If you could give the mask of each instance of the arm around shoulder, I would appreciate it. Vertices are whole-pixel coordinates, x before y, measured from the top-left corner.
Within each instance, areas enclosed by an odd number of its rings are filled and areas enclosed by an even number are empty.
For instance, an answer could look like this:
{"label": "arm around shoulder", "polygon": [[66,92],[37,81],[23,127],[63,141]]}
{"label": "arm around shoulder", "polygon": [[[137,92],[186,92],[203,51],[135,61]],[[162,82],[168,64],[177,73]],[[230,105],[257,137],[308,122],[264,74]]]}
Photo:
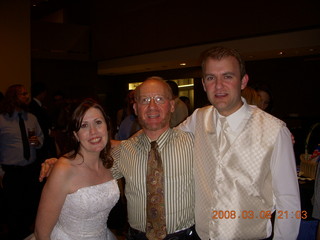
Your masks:
{"label": "arm around shoulder", "polygon": [[197,116],[199,109],[196,109],[190,116],[176,127],[177,128],[181,130],[186,132],[190,132],[194,133],[195,132]]}

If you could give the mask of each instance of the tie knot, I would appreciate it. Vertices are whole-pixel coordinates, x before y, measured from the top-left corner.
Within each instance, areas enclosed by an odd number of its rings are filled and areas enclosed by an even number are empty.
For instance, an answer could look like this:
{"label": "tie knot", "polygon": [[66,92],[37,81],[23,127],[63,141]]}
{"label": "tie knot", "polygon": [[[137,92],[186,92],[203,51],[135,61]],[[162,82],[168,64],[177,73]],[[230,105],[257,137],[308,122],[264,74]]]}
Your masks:
{"label": "tie knot", "polygon": [[227,123],[227,121],[226,117],[220,117],[219,119],[221,124],[221,128],[224,128]]}
{"label": "tie knot", "polygon": [[22,119],[22,113],[18,113],[19,120],[20,119]]}
{"label": "tie knot", "polygon": [[154,149],[158,147],[156,146],[158,146],[156,141],[152,141],[154,142],[151,142],[151,149]]}

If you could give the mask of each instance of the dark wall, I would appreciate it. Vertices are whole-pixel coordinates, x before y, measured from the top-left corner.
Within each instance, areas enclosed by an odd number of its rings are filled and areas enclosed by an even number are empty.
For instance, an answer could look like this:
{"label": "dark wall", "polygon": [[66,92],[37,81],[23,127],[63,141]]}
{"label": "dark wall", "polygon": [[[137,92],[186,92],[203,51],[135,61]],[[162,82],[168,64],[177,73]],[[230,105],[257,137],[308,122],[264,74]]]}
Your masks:
{"label": "dark wall", "polygon": [[320,86],[320,80],[316,73],[320,67],[320,56],[305,56],[307,57],[302,57],[282,59],[277,59],[251,62],[247,62],[247,69],[250,79],[250,83],[254,84],[257,82],[262,82],[266,83],[270,86],[274,100],[274,105],[272,113],[280,118],[284,119],[296,117],[316,117],[320,116],[320,112],[316,106],[320,106],[320,99],[317,97]]}
{"label": "dark wall", "polygon": [[264,1],[217,1],[199,0],[195,1],[167,0],[113,1],[92,0],[91,18],[93,42],[93,56],[99,60],[133,55],[174,48],[248,37],[315,27],[320,25],[319,11],[320,7],[320,1],[316,0],[296,1]]}
{"label": "dark wall", "polygon": [[32,82],[43,82],[47,84],[48,90],[49,95],[53,93],[58,90],[62,90],[68,98],[80,98],[86,96],[95,96],[97,91],[97,64],[93,62],[70,61],[54,60],[33,59],[31,64],[32,76]]}

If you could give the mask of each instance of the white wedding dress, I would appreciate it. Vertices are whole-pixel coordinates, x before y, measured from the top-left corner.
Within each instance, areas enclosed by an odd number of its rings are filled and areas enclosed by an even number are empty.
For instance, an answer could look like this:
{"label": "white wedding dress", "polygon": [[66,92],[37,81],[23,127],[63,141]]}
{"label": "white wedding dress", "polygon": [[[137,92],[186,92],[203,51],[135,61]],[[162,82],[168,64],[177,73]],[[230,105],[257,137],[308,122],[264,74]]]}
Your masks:
{"label": "white wedding dress", "polygon": [[[119,199],[119,189],[116,180],[110,180],[110,181],[100,184],[92,186],[81,188],[75,192],[67,195],[66,199],[57,222],[51,234],[51,240],[117,240],[108,228],[106,223],[110,212],[113,207]],[[34,239],[34,235],[33,238],[27,238],[30,239]]]}

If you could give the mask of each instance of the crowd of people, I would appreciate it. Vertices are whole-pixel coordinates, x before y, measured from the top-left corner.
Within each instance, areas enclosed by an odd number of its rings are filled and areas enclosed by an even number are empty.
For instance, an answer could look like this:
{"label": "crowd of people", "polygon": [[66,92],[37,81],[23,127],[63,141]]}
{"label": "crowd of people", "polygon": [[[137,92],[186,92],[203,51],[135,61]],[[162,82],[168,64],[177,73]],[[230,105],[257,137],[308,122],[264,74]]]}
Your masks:
{"label": "crowd of people", "polygon": [[[41,104],[43,89],[39,86],[32,88],[34,100],[28,111],[28,93],[23,85],[14,85],[11,95],[6,93],[2,102],[0,120],[0,162],[4,170],[3,187],[8,207],[9,239],[22,239],[34,231],[28,239],[82,239],[111,240],[116,239],[106,225],[110,211],[116,204],[121,194],[125,195],[129,228],[125,237],[130,240],[141,239],[296,239],[299,232],[300,219],[296,213],[301,212],[299,189],[296,173],[296,165],[291,134],[284,122],[269,114],[272,104],[272,96],[265,88],[247,88],[249,80],[243,59],[236,50],[223,47],[214,47],[202,53],[202,84],[211,105],[197,109],[189,116],[188,106],[178,97],[176,84],[156,76],[150,77],[128,94],[125,108],[119,113],[118,126],[119,141],[111,141],[111,127],[103,107],[96,100],[88,99],[73,104],[72,108],[63,107],[64,113],[55,114],[69,123],[58,126],[56,119],[55,127],[47,127],[45,114],[37,109]],[[26,191],[30,197],[30,189],[25,187],[26,179],[32,179],[32,184],[39,184],[35,203],[39,202],[39,190],[43,188],[38,210],[34,207],[29,215],[21,208],[28,206]],[[35,136],[29,140],[29,157],[24,156],[26,151],[20,124],[21,116],[26,126],[24,133],[29,126],[35,128]],[[52,139],[57,129],[69,142],[61,145]],[[25,176],[33,165],[37,166],[32,172],[33,176]],[[124,179],[125,187],[121,190],[120,179]],[[32,224],[37,212],[34,230]],[[35,182],[40,172],[40,182]],[[48,177],[44,187],[41,182]],[[30,216],[29,221],[24,221],[25,216]],[[39,163],[43,162],[41,172]]]}

